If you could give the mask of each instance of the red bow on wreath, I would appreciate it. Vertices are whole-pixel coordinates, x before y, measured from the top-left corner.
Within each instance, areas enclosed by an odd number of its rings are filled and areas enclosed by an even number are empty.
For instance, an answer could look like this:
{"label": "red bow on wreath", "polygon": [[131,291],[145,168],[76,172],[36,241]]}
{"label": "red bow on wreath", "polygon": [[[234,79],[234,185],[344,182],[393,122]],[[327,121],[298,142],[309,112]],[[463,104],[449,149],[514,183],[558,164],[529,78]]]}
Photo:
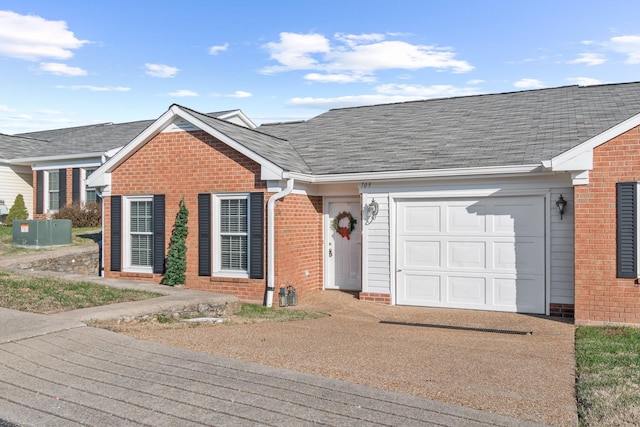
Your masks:
{"label": "red bow on wreath", "polygon": [[348,229],[348,227],[344,226],[340,227],[339,226],[339,231],[340,235],[344,238],[345,236],[349,241],[350,239],[350,233]]}

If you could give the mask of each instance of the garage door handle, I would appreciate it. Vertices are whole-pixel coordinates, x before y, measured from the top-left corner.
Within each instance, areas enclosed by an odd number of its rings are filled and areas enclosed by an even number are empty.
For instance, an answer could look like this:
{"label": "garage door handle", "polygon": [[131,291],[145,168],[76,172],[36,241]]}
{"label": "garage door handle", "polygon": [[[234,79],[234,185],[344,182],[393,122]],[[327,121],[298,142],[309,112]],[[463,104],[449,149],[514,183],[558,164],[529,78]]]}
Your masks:
{"label": "garage door handle", "polygon": [[397,272],[402,272],[402,270],[400,269],[398,269]]}

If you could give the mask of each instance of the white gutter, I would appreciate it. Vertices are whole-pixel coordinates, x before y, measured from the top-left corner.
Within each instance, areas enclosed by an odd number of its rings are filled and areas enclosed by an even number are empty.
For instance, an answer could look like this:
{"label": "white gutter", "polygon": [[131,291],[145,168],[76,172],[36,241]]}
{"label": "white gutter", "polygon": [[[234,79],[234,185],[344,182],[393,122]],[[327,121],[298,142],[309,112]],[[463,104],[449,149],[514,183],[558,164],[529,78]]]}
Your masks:
{"label": "white gutter", "polygon": [[295,179],[289,178],[285,189],[270,197],[267,204],[268,226],[268,237],[267,266],[268,273],[267,282],[267,292],[265,304],[267,308],[272,306],[274,289],[275,275],[275,205],[276,201],[281,199],[290,194],[293,191]]}

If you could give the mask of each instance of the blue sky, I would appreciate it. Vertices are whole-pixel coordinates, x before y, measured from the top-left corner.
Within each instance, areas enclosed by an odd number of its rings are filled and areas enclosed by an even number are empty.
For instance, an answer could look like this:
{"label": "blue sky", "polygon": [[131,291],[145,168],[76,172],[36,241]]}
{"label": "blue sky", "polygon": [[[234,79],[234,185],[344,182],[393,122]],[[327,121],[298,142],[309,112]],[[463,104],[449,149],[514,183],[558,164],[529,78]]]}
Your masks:
{"label": "blue sky", "polygon": [[515,91],[576,84],[580,85],[640,81],[640,3],[636,0],[394,0],[280,0],[102,1],[0,0],[0,133],[9,134],[106,122],[122,122],[158,118],[173,102],[204,112],[241,108],[256,123],[306,119],[333,108],[442,97]]}

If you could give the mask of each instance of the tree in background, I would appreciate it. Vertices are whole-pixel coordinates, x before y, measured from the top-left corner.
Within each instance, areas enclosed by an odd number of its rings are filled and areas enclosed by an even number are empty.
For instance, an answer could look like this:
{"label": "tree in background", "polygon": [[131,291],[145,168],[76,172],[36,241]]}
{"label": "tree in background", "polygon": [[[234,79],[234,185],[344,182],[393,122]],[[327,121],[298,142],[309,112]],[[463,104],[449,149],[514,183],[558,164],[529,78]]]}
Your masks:
{"label": "tree in background", "polygon": [[18,194],[7,216],[6,223],[9,226],[11,226],[13,220],[23,220],[28,218],[28,211],[25,204],[24,199],[22,194]]}
{"label": "tree in background", "polygon": [[180,203],[174,226],[172,233],[166,264],[166,271],[162,283],[171,286],[185,284],[186,280],[185,274],[187,265],[186,254],[187,250],[186,243],[188,232],[187,221],[188,223],[188,212],[183,198]]}

